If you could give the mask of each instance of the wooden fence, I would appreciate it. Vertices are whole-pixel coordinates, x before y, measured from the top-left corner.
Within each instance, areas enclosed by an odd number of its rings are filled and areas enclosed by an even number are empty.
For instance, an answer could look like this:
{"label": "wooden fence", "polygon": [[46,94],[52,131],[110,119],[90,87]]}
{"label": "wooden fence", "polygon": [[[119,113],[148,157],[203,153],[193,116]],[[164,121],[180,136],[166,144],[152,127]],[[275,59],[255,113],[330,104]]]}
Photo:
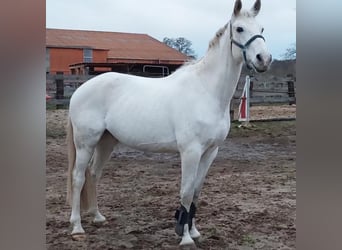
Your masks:
{"label": "wooden fence", "polygon": [[[292,77],[285,77],[280,80],[274,81],[257,81],[251,80],[250,93],[250,101],[251,105],[257,105],[283,103],[294,104],[296,103],[296,92],[295,79]],[[69,100],[72,94],[80,85],[95,76],[93,75],[69,75],[57,74],[55,75],[47,75],[46,82],[47,82],[46,89],[47,94],[53,98],[46,102],[50,105],[54,105],[58,108],[64,108],[69,105]],[[239,104],[244,84],[244,79],[241,78],[238,85],[232,101],[231,108],[232,109]]]}
{"label": "wooden fence", "polygon": [[[292,77],[285,77],[274,81],[256,81],[252,79],[250,84],[250,102],[253,106],[253,104],[270,104],[281,103],[296,104],[296,92],[295,79]],[[233,98],[233,103],[239,103],[241,97],[245,82],[245,77],[240,80]]]}
{"label": "wooden fence", "polygon": [[72,93],[82,84],[96,75],[65,75],[57,73],[56,75],[47,74],[46,79],[46,93],[53,98],[46,102],[51,105],[55,105],[57,109],[58,108],[63,108],[69,105],[69,101]]}

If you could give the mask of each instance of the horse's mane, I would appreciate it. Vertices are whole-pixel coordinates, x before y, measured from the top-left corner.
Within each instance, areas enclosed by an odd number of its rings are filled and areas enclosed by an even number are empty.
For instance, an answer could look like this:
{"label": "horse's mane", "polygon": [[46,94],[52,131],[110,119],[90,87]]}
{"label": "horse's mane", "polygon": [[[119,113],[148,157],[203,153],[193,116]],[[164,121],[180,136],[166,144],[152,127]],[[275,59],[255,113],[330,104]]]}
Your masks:
{"label": "horse's mane", "polygon": [[217,46],[218,42],[219,44],[220,39],[223,35],[228,26],[228,24],[225,25],[225,26],[219,29],[216,33],[215,37],[210,41],[209,45],[209,49],[210,49]]}
{"label": "horse's mane", "polygon": [[[210,41],[209,46],[209,50],[212,48],[216,47],[228,26],[228,24],[225,25],[225,26],[219,29],[216,33],[215,37]],[[188,66],[193,65],[200,61],[202,59],[196,60],[197,59],[193,59],[186,62],[179,68],[176,70],[178,71]]]}

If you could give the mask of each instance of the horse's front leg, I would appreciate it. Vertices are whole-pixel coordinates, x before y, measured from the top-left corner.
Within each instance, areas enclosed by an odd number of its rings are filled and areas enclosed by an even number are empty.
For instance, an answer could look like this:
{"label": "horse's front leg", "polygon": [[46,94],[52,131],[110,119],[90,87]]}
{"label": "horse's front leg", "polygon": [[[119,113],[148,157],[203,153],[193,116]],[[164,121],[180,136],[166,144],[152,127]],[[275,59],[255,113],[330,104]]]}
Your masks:
{"label": "horse's front leg", "polygon": [[181,239],[180,245],[190,245],[194,244],[194,242],[190,235],[190,229],[189,216],[194,195],[197,171],[201,157],[201,147],[198,145],[191,145],[181,152],[181,167],[182,171],[181,186],[180,194],[181,200],[181,208],[177,209],[175,217],[177,221],[176,228],[176,233],[180,236],[182,236],[182,241]]}
{"label": "horse's front leg", "polygon": [[202,188],[205,178],[210,167],[213,161],[216,157],[218,152],[218,148],[217,146],[209,148],[206,152],[205,152],[201,158],[197,172],[197,176],[195,182],[195,187],[194,191],[193,202],[191,206],[191,211],[189,216],[190,216],[189,220],[191,220],[190,236],[194,239],[200,238],[200,234],[196,227],[195,222],[195,218],[196,208],[200,192]]}

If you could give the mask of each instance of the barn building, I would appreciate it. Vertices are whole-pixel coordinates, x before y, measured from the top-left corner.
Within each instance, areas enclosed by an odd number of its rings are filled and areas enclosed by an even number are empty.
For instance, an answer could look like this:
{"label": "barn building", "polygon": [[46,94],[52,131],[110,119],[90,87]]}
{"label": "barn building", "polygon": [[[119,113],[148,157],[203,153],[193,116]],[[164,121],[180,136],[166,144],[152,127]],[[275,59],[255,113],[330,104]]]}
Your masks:
{"label": "barn building", "polygon": [[75,30],[57,29],[46,29],[46,74],[55,74],[58,72],[63,72],[63,74],[90,75],[94,75],[105,72],[112,71],[147,76],[166,76],[174,71],[190,58],[174,49],[146,34],[142,34],[111,32]]}

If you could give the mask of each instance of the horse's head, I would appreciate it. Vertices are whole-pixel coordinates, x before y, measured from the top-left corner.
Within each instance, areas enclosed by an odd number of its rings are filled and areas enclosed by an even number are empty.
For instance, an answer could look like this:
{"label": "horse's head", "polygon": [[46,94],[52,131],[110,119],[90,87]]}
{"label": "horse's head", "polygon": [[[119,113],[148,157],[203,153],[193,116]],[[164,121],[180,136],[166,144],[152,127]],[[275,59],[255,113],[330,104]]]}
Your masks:
{"label": "horse's head", "polygon": [[260,0],[257,0],[251,10],[247,11],[241,11],[242,5],[241,0],[236,0],[235,4],[234,9],[230,23],[230,30],[231,48],[233,57],[238,60],[244,60],[248,68],[252,68],[258,72],[262,72],[266,71],[271,63],[272,59],[271,55],[267,50],[264,37],[262,35],[263,31],[263,27],[258,24],[255,19],[260,10],[261,4]]}

